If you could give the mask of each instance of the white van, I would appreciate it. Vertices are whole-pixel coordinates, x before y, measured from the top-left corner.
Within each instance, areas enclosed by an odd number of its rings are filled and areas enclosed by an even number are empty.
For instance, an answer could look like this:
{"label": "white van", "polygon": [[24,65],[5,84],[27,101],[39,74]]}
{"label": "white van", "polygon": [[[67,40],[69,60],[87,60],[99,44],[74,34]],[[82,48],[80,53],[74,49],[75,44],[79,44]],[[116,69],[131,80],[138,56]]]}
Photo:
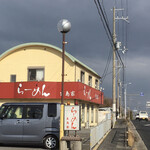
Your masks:
{"label": "white van", "polygon": [[139,114],[139,120],[144,120],[148,121],[148,113],[145,111],[140,111]]}

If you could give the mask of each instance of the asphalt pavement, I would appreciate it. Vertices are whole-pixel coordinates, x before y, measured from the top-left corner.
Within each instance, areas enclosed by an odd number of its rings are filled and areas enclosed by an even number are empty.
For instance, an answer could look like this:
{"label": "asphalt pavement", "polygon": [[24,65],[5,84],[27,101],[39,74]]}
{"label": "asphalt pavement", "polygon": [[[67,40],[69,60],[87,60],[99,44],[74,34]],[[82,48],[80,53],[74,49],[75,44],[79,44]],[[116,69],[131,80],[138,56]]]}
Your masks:
{"label": "asphalt pavement", "polygon": [[[150,150],[150,121],[144,121],[134,120],[132,121],[136,129],[139,134],[147,149]],[[142,150],[142,149],[144,146],[141,148],[139,149]]]}
{"label": "asphalt pavement", "polygon": [[[29,145],[25,144],[4,144],[6,145],[2,144],[4,145],[0,145],[0,150],[45,150],[43,146],[42,145],[34,144],[27,144]],[[75,136],[75,134],[79,135],[82,139],[82,150],[90,150],[90,129],[88,129],[82,128],[79,132],[78,130],[76,134],[74,131],[71,131],[69,132],[70,136]]]}

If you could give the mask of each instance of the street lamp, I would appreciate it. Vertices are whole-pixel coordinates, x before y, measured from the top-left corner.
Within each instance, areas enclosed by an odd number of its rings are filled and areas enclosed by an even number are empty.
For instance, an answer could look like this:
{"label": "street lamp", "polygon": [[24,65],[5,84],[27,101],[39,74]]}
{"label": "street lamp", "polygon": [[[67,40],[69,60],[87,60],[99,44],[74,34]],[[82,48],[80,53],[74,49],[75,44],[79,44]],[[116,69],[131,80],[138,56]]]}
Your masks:
{"label": "street lamp", "polygon": [[59,21],[57,25],[58,31],[62,33],[63,37],[62,42],[62,82],[61,97],[61,105],[60,120],[60,140],[64,135],[64,64],[65,48],[65,44],[68,42],[65,42],[65,33],[69,32],[71,28],[71,24],[68,20],[64,19],[63,19]]}
{"label": "street lamp", "polygon": [[133,83],[128,83],[124,85],[124,89],[125,87],[124,91],[124,95],[125,103],[125,107],[124,112],[125,118],[126,120],[126,116],[127,106],[127,98],[126,100],[127,92],[127,85],[131,85]]}

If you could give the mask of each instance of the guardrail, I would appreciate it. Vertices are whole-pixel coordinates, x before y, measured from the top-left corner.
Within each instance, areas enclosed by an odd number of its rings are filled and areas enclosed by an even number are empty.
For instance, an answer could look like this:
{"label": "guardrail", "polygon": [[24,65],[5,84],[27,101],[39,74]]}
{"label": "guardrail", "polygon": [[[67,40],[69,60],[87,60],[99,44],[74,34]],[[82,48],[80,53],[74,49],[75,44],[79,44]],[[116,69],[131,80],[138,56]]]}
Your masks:
{"label": "guardrail", "polygon": [[92,150],[96,144],[100,141],[111,128],[111,113],[106,115],[106,119],[105,119],[101,122],[98,124],[98,126],[91,128],[90,133],[90,150]]}

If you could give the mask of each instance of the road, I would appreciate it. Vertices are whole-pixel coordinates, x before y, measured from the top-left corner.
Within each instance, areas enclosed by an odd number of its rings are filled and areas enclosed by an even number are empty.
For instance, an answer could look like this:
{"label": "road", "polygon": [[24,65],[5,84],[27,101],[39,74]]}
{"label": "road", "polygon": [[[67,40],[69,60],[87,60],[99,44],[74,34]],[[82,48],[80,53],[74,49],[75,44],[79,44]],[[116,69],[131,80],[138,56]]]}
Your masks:
{"label": "road", "polygon": [[15,145],[11,144],[10,146],[10,144],[8,145],[4,144],[6,145],[0,145],[0,150],[43,150],[45,149],[41,146],[37,145],[25,145],[27,144],[21,145]]}
{"label": "road", "polygon": [[136,128],[136,129],[141,137],[147,148],[148,149],[150,150],[150,121],[142,121],[134,120],[132,121],[134,125]]}

